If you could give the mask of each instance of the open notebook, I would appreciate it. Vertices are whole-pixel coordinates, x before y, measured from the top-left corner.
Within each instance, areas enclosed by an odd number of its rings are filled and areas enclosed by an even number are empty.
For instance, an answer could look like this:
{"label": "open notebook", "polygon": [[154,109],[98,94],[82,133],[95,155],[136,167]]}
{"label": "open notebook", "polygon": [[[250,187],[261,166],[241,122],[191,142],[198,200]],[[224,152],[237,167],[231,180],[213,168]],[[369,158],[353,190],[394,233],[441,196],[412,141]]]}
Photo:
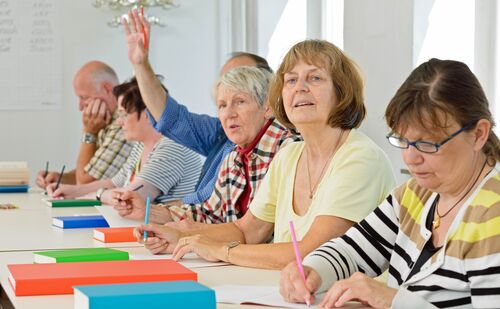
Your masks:
{"label": "open notebook", "polygon": [[[279,292],[279,287],[275,286],[264,286],[242,285],[221,285],[213,287],[216,292],[216,299],[218,303],[223,303],[255,305],[270,306],[276,307],[304,309],[309,308],[318,308],[318,305],[321,301],[326,293],[317,294],[316,297],[315,304],[309,307],[305,304],[289,303],[284,300],[283,299]],[[351,303],[344,308],[357,308],[355,309],[369,308],[357,303]]]}

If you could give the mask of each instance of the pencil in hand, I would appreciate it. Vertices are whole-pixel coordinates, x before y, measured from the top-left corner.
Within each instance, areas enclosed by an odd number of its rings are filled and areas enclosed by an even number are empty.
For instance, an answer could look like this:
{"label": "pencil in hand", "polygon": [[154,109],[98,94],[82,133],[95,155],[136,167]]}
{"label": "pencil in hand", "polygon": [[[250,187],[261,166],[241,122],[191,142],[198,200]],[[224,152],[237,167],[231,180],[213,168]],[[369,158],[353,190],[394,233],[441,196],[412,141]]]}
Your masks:
{"label": "pencil in hand", "polygon": [[60,184],[61,180],[62,179],[65,168],[65,165],[63,165],[61,172],[59,176],[55,187],[54,190],[55,191],[57,190]]}

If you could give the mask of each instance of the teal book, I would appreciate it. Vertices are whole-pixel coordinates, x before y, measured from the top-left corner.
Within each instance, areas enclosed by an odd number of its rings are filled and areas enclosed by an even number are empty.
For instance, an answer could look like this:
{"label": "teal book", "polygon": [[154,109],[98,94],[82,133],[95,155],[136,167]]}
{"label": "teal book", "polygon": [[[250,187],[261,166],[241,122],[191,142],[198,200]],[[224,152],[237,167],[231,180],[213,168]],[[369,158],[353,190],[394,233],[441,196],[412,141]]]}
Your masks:
{"label": "teal book", "polygon": [[97,285],[79,286],[74,286],[74,309],[129,309],[146,308],[150,309],[179,308],[199,308],[216,309],[216,300],[215,291],[201,284],[194,281],[171,281],[167,282],[159,282]]}
{"label": "teal book", "polygon": [[34,252],[34,262],[39,264],[46,263],[54,263],[77,262],[106,261],[129,260],[129,256],[128,252],[118,250],[109,248],[84,248],[80,249],[76,249],[58,250],[38,252]]}
{"label": "teal book", "polygon": [[46,200],[46,203],[51,207],[82,207],[97,206],[101,206],[101,201],[94,199],[53,199],[51,200]]}

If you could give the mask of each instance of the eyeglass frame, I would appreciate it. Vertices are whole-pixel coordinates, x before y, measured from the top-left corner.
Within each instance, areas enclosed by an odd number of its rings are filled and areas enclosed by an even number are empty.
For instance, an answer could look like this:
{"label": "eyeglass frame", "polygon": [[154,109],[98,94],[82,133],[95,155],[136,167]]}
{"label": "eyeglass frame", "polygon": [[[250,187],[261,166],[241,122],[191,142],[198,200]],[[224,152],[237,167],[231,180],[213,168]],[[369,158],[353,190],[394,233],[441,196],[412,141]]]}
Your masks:
{"label": "eyeglass frame", "polygon": [[[405,138],[397,137],[393,135],[394,131],[385,136],[391,146],[401,149],[407,149],[411,146],[415,147],[419,151],[425,153],[437,153],[442,146],[464,131],[471,128],[476,123],[470,123],[460,128],[458,131],[453,133],[441,142],[436,143],[425,141],[410,141]],[[431,145],[435,147],[435,151],[426,151],[422,150],[417,146],[420,144]],[[406,142],[406,147],[401,147],[391,143],[391,138],[396,139],[400,141]]]}

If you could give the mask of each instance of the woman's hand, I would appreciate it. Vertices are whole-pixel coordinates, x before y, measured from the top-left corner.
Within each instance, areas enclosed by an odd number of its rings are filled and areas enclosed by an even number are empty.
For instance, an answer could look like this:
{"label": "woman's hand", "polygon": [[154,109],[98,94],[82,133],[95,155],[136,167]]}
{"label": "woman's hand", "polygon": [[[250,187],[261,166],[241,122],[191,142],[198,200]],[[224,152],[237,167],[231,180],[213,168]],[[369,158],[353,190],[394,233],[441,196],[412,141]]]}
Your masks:
{"label": "woman's hand", "polygon": [[306,281],[305,283],[300,273],[296,262],[291,262],[282,269],[280,280],[280,293],[287,302],[314,304],[315,300],[314,296],[314,292],[317,291],[321,284],[321,278],[311,267],[304,267],[304,272],[306,277]]}
{"label": "woman's hand", "polygon": [[138,9],[129,11],[128,16],[129,18],[128,22],[124,17],[122,20],[122,24],[124,28],[126,34],[128,50],[128,57],[132,64],[142,64],[148,61],[148,53],[150,33],[150,24],[142,14],[140,14]]}
{"label": "woman's hand", "polygon": [[[149,224],[145,225],[141,225],[134,229],[134,235],[139,243],[143,243],[148,250],[153,254],[166,253],[172,253],[180,238],[185,236],[180,232],[176,230],[166,226],[153,224]],[[146,230],[148,233],[147,238],[144,242],[144,233]]]}
{"label": "woman's hand", "polygon": [[48,196],[50,196],[53,198],[58,198],[73,199],[77,197],[83,195],[80,192],[78,185],[68,185],[60,184],[58,188],[56,189],[55,190],[56,184],[57,183],[52,183],[48,185],[47,185],[46,189]]}
{"label": "woman's hand", "polygon": [[179,239],[178,243],[173,252],[173,259],[177,261],[181,259],[184,255],[190,252],[194,252],[195,253],[202,258],[208,261],[214,262],[221,261],[225,261],[227,253],[227,248],[225,243],[221,243],[213,240],[205,236],[199,234],[192,236],[186,237]]}
{"label": "woman's hand", "polygon": [[319,305],[321,308],[331,308],[344,306],[347,301],[358,301],[373,308],[381,309],[384,308],[390,308],[397,291],[396,289],[387,287],[385,284],[369,277],[364,274],[357,272],[347,279],[338,281],[329,289],[323,300]]}
{"label": "woman's hand", "polygon": [[138,220],[144,220],[145,214],[146,205],[140,194],[134,191],[126,191],[122,192],[118,191],[113,191],[112,196],[112,203],[114,208],[120,216],[131,219]]}

